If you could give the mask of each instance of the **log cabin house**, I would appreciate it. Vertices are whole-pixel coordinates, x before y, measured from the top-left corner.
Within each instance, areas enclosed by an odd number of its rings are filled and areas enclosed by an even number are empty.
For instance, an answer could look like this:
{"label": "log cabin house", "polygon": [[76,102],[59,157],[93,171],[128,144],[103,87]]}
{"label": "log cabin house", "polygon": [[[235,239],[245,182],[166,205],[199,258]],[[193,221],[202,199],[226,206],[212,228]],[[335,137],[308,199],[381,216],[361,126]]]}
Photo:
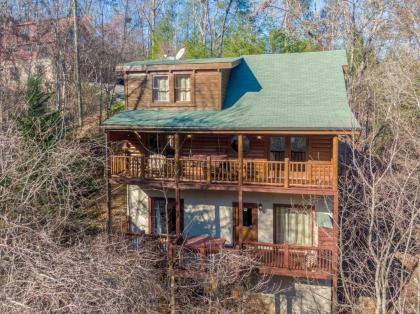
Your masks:
{"label": "log cabin house", "polygon": [[[175,237],[185,239],[183,244],[206,254],[206,248],[232,248],[248,250],[258,258],[260,274],[271,274],[274,281],[281,283],[286,294],[280,296],[280,309],[296,312],[329,312],[337,283],[338,230],[337,226],[339,206],[338,181],[339,136],[352,134],[359,126],[348,105],[343,67],[346,63],[345,50],[321,52],[243,56],[236,58],[226,58],[183,60],[159,60],[130,62],[119,67],[125,78],[126,110],[111,117],[103,123],[108,145],[112,142],[124,143],[121,153],[108,155],[108,192],[112,184],[126,184],[128,192],[128,233],[133,234],[162,235],[168,232]],[[111,196],[109,191],[109,228],[112,222],[111,209]],[[166,198],[169,206],[165,211]]]}

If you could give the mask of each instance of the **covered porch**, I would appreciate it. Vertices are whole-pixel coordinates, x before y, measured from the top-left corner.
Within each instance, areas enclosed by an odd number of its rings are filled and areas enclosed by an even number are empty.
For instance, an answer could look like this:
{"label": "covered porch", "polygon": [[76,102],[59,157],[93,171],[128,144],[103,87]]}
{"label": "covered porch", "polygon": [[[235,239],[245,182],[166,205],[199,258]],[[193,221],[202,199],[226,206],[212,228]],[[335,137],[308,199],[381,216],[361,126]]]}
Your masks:
{"label": "covered porch", "polygon": [[125,180],[147,182],[166,182],[187,183],[201,185],[259,186],[293,188],[322,189],[336,190],[337,184],[338,137],[334,135],[296,134],[262,134],[208,134],[204,133],[192,134],[168,133],[146,133],[122,131],[109,131],[108,140],[123,143],[122,152],[109,155],[109,174],[113,179],[121,181]]}

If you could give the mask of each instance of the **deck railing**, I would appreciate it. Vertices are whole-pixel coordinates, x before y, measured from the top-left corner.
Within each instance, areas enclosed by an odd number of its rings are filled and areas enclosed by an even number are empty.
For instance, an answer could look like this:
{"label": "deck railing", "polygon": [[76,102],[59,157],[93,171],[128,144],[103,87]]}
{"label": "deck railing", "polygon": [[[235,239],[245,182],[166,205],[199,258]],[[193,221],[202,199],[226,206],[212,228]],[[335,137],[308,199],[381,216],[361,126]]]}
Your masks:
{"label": "deck railing", "polygon": [[323,161],[316,161],[296,162],[287,160],[283,161],[273,161],[246,159],[243,160],[242,173],[241,168],[237,159],[187,158],[180,158],[178,166],[175,159],[162,156],[153,156],[149,157],[141,156],[110,156],[110,169],[111,175],[116,176],[153,180],[153,179],[176,180],[187,182],[212,183],[238,183],[240,174],[243,179],[243,184],[260,185],[271,185],[289,187],[310,187],[331,188],[333,185],[333,166],[331,162]]}
{"label": "deck railing", "polygon": [[269,267],[300,271],[315,271],[332,272],[332,250],[315,247],[310,247],[290,246],[286,244],[275,244],[255,242],[243,242],[243,248],[249,251],[254,256],[261,266],[265,266]]}
{"label": "deck railing", "polygon": [[[315,247],[310,247],[290,246],[286,244],[275,244],[255,242],[245,242],[242,246],[242,250],[237,250],[238,255],[245,251],[247,255],[255,260],[257,266],[265,268],[268,273],[273,269],[289,271],[293,274],[297,274],[311,277],[311,274],[329,274],[333,273],[333,264],[332,260],[333,256],[332,250]],[[179,245],[170,245],[170,254],[175,258],[177,266],[185,269],[194,270],[205,270],[206,262],[212,256],[221,252],[221,248],[216,248],[206,247],[196,248]],[[236,250],[231,248],[224,248],[227,250]]]}

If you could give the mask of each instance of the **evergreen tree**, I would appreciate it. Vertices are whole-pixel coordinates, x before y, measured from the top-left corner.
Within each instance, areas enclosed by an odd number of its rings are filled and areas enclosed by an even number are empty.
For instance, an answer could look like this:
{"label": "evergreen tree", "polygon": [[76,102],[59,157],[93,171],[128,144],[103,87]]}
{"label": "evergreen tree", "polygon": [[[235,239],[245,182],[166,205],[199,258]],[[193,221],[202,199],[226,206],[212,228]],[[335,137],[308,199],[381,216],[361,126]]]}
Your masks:
{"label": "evergreen tree", "polygon": [[41,78],[35,76],[30,78],[27,83],[27,88],[25,98],[27,105],[27,110],[20,116],[16,119],[20,130],[26,141],[34,140],[37,143],[47,147],[51,145],[62,137],[62,119],[59,111],[48,112],[47,107],[49,101],[52,95],[52,93],[42,91],[41,84]]}
{"label": "evergreen tree", "polygon": [[196,34],[194,34],[191,39],[184,41],[184,45],[186,49],[186,53],[185,58],[188,59],[204,58],[209,57],[208,50],[205,44],[202,43],[202,42]]}
{"label": "evergreen tree", "polygon": [[271,30],[269,36],[270,53],[285,53],[304,52],[319,51],[320,47],[314,42],[309,39],[304,39],[302,40],[294,38],[286,33],[282,30]]}
{"label": "evergreen tree", "polygon": [[249,25],[243,26],[239,23],[239,27],[235,30],[229,33],[225,41],[223,49],[223,57],[235,57],[243,55],[261,54],[265,52],[265,44],[263,40],[258,37],[256,33],[252,31],[251,27]]}

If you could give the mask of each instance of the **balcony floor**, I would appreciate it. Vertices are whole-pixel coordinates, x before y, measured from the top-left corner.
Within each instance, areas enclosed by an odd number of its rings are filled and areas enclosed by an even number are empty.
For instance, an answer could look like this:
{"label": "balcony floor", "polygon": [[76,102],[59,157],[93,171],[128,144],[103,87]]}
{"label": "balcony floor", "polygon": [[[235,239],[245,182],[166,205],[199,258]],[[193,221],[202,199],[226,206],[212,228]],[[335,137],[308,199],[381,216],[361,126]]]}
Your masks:
{"label": "balcony floor", "polygon": [[186,181],[176,182],[170,179],[165,180],[161,179],[151,179],[131,178],[117,175],[113,175],[110,179],[111,184],[127,184],[143,186],[153,188],[166,188],[173,189],[178,188],[182,190],[202,190],[225,191],[239,191],[240,188],[244,192],[253,192],[274,193],[287,194],[310,195],[334,195],[338,193],[331,188],[322,188],[315,186],[291,186],[287,188],[282,185],[256,184],[251,184],[245,183],[241,186],[236,183],[212,183],[190,182]]}

